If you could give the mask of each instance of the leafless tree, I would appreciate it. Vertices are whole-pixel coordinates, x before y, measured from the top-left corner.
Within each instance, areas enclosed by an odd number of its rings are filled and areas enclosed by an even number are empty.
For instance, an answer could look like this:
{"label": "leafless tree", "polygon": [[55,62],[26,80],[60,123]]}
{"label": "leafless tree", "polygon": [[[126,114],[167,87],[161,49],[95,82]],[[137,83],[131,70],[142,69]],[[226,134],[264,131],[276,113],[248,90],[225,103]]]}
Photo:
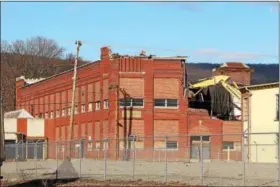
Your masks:
{"label": "leafless tree", "polygon": [[25,40],[17,40],[13,42],[10,43],[6,41],[2,41],[1,44],[1,52],[13,53],[23,55],[30,55],[39,57],[54,58],[59,58],[63,57],[65,51],[63,47],[59,46],[57,42],[51,39],[39,36],[35,36],[37,37],[32,37]]}

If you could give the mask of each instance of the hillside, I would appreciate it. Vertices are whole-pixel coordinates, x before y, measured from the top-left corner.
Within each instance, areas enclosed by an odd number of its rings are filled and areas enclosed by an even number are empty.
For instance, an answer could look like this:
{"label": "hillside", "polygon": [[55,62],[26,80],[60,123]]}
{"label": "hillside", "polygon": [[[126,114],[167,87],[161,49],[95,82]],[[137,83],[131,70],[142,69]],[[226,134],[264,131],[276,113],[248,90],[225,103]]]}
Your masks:
{"label": "hillside", "polygon": [[[6,53],[1,53],[1,77],[3,92],[4,111],[9,111],[15,109],[15,79],[21,75],[23,75],[28,78],[34,78],[47,77],[73,68],[74,59],[65,60],[61,59],[51,59],[39,57],[23,55],[18,55]],[[252,84],[266,83],[270,82],[274,82],[279,80],[279,64],[249,64],[254,70],[252,77]],[[191,63],[187,65],[188,76],[190,81],[194,81],[198,79],[207,77],[211,76],[212,69],[219,66],[219,64],[202,63],[198,64]],[[81,65],[88,62],[79,62],[79,65]]]}
{"label": "hillside", "polygon": [[[251,67],[254,71],[252,74],[252,84],[259,84],[279,81],[279,64],[246,64]],[[220,66],[220,64],[203,63],[197,64],[199,63],[189,63],[187,66],[188,70],[187,70],[189,78],[190,81],[194,81],[198,79],[207,77],[211,76],[213,67],[214,68],[216,68]]]}
{"label": "hillside", "polygon": [[[3,97],[4,111],[10,111],[15,109],[15,81],[17,77],[23,75],[27,78],[34,78],[47,77],[73,68],[74,59],[70,59],[66,60],[62,59],[50,59],[42,57],[31,56],[6,53],[1,53],[1,81],[2,85],[1,86],[3,90]],[[85,63],[87,62],[79,62],[79,66]]]}

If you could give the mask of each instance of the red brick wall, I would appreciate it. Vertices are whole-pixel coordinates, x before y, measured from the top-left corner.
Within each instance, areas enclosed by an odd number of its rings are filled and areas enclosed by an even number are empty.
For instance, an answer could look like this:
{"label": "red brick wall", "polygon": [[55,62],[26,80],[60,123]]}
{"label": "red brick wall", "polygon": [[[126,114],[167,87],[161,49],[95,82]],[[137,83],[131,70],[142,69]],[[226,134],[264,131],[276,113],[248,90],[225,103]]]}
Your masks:
{"label": "red brick wall", "polygon": [[[122,88],[132,97],[136,97],[143,98],[144,96],[144,79],[140,78],[120,78],[120,88]],[[120,94],[120,97],[123,98],[123,94]]]}
{"label": "red brick wall", "polygon": [[221,75],[221,74],[225,75],[230,76],[232,80],[238,83],[240,83],[246,85],[250,85],[251,83],[251,71],[247,69],[238,69],[222,68],[217,68],[216,71],[213,72],[213,75]]}
{"label": "red brick wall", "polygon": [[[117,110],[117,92],[113,89],[106,89],[114,85],[118,85],[125,88],[133,97],[144,97],[144,107],[141,111],[141,117],[132,121],[133,126],[132,131],[144,136],[154,136],[154,120],[177,120],[177,128],[178,134],[187,133],[187,99],[183,99],[183,89],[180,84],[183,73],[180,60],[173,60],[138,58],[133,57],[114,59],[110,60],[108,54],[110,51],[105,48],[101,48],[101,61],[89,64],[78,69],[77,86],[77,93],[75,101],[86,103],[86,109],[88,109],[88,102],[96,100],[105,99],[108,94],[109,106],[109,110],[102,110],[103,103],[101,103],[101,111],[94,111],[95,106],[93,103],[93,111],[74,115],[74,122],[77,126],[74,132],[81,132],[81,124],[92,124],[92,130],[87,128],[88,133],[92,134],[92,138],[103,138],[104,132],[106,135],[106,129],[104,126],[108,120],[108,134],[109,138],[115,138]],[[46,120],[45,132],[49,140],[55,140],[55,132],[56,126],[65,126],[65,132],[68,139],[70,117],[67,113],[67,108],[71,106],[72,84],[72,80],[73,72],[70,71],[65,73],[18,90],[17,105],[21,104],[22,98],[29,102],[39,101],[39,97],[44,99],[40,105],[44,106],[44,113],[54,107],[50,105],[52,99],[51,95],[55,95],[55,102],[61,102],[62,104],[57,106],[61,109],[64,108],[66,115],[55,119],[50,119]],[[170,110],[168,109],[154,109],[154,97],[175,98],[179,99],[179,108]],[[149,139],[143,143],[150,147],[153,145],[153,140]],[[114,143],[112,143],[108,155],[113,155]],[[119,110],[120,121],[122,119],[121,114],[122,110]],[[86,89],[85,97],[81,94]],[[77,138],[80,138],[81,133],[78,133]],[[181,144],[186,141],[180,139]],[[96,127],[96,121],[100,123]],[[35,105],[36,113],[38,110]],[[153,81],[154,78],[158,80]],[[154,88],[154,81],[156,86]]]}
{"label": "red brick wall", "polygon": [[154,120],[154,135],[157,136],[178,136],[179,132],[179,124],[177,120]]}
{"label": "red brick wall", "polygon": [[179,97],[179,84],[180,80],[179,79],[171,78],[158,78],[154,79],[154,97],[157,98],[164,98],[169,99],[167,98],[174,99],[175,99]]}

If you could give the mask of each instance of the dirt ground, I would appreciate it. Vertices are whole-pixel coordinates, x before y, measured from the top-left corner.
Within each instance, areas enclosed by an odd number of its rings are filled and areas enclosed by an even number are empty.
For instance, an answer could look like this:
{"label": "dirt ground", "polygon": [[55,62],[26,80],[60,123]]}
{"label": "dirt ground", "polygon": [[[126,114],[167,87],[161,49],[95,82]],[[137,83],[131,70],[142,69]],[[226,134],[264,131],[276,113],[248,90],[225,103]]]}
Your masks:
{"label": "dirt ground", "polygon": [[79,186],[77,187],[86,186],[95,186],[93,187],[102,186],[175,186],[188,186],[187,184],[183,184],[178,182],[170,182],[165,184],[165,183],[156,182],[152,181],[145,181],[141,180],[135,181],[121,181],[111,180],[105,181],[87,180],[80,180],[71,183],[63,184],[58,184],[54,186],[59,187],[67,187]]}
{"label": "dirt ground", "polygon": [[147,181],[139,180],[135,181],[131,181],[111,180],[104,181],[90,180],[78,180],[70,182],[68,181],[41,181],[35,180],[37,181],[32,181],[26,182],[18,181],[10,182],[6,181],[2,181],[2,187],[34,187],[32,186],[41,187],[46,187],[44,186],[51,187],[96,187],[125,186],[129,187],[132,186],[165,186],[170,187],[181,186],[185,186],[192,187],[189,185],[177,182],[159,183],[161,182]]}

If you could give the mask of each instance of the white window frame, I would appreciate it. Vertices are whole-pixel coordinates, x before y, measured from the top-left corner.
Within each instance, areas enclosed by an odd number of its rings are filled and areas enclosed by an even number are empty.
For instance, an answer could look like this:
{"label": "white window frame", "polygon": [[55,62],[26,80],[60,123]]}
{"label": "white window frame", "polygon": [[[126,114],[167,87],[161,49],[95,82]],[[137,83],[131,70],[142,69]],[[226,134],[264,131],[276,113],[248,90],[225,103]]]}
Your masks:
{"label": "white window frame", "polygon": [[233,143],[233,149],[231,148],[230,147],[229,151],[236,151],[236,147],[235,142],[229,141],[223,141],[222,143],[222,147],[223,151],[228,151],[228,148],[224,148],[224,143]]}
{"label": "white window frame", "polygon": [[93,110],[93,104],[94,103],[90,102],[88,104],[88,112],[92,112]]}
{"label": "white window frame", "polygon": [[59,118],[60,116],[60,110],[58,108],[56,111],[56,118]]}
{"label": "white window frame", "polygon": [[108,140],[104,140],[103,143],[103,150],[108,150],[109,142]]}
{"label": "white window frame", "polygon": [[52,110],[50,113],[50,119],[53,119],[54,117],[54,112]]}
{"label": "white window frame", "polygon": [[105,99],[103,102],[103,109],[108,109],[109,108],[109,104],[108,99]]}
{"label": "white window frame", "polygon": [[[159,108],[172,109],[178,109],[179,107],[179,100],[177,99],[173,99],[176,100],[177,100],[177,106],[176,107],[174,106],[167,106],[167,100],[168,100],[170,99],[159,98],[155,98],[154,101],[154,106],[155,108]],[[155,100],[157,100],[158,99],[165,100],[164,103],[165,101],[165,106],[156,106],[155,104],[156,104]]]}
{"label": "white window frame", "polygon": [[85,104],[81,104],[81,113],[85,113],[86,111],[86,105]]}
{"label": "white window frame", "polygon": [[63,108],[61,112],[61,116],[64,117],[66,115],[65,108]]}
{"label": "white window frame", "polygon": [[[129,108],[131,107],[136,108],[144,108],[144,99],[142,98],[127,98],[130,100],[129,103],[131,105],[127,106],[121,106],[120,104],[120,108],[126,108],[124,107]],[[133,99],[142,99],[143,103],[143,105],[141,106],[133,106]],[[119,101],[121,104],[121,99]],[[124,99],[123,97],[122,99]]]}
{"label": "white window frame", "polygon": [[45,112],[44,118],[47,119],[48,119],[48,112]]}
{"label": "white window frame", "polygon": [[74,114],[79,114],[79,108],[77,104],[74,108]]}
{"label": "white window frame", "polygon": [[87,147],[87,151],[93,151],[93,143],[92,142],[88,142]]}
{"label": "white window frame", "polygon": [[99,107],[101,106],[100,101],[96,101],[95,106],[95,110],[98,111],[102,108]]}
{"label": "white window frame", "polygon": [[[178,150],[178,141],[167,141],[165,147],[166,145],[166,149],[169,150]],[[176,142],[176,148],[168,148],[167,145],[168,142]]]}
{"label": "white window frame", "polygon": [[67,112],[68,115],[71,115],[72,113],[72,108],[70,107],[68,107]]}

